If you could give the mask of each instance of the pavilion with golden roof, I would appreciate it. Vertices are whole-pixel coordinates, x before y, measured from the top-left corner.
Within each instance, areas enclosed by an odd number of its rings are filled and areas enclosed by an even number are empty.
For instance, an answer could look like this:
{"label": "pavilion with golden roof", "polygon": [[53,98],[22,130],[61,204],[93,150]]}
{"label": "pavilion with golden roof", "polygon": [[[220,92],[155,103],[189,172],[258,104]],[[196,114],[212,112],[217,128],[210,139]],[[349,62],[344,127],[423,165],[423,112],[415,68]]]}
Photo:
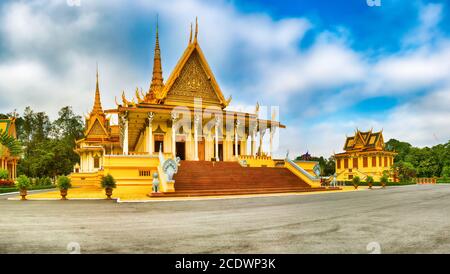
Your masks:
{"label": "pavilion with golden roof", "polygon": [[[75,185],[98,183],[101,177],[107,174],[113,175],[119,185],[132,185],[149,184],[155,171],[159,174],[162,192],[174,192],[178,182],[173,182],[164,176],[163,162],[168,159],[179,159],[186,162],[198,162],[190,166],[196,167],[203,163],[203,171],[208,173],[206,166],[210,163],[228,162],[237,164],[241,167],[286,168],[286,163],[272,160],[272,146],[275,129],[286,127],[277,121],[258,119],[259,103],[254,113],[231,111],[226,109],[232,98],[225,98],[201,49],[198,40],[198,25],[196,21],[195,31],[191,30],[187,47],[167,80],[163,79],[158,27],[156,29],[156,41],[154,49],[153,70],[151,82],[146,93],[136,87],[133,98],[128,98],[123,91],[119,103],[116,97],[116,108],[104,110],[101,103],[98,71],[93,109],[86,118],[85,137],[76,142],[76,151],[80,156],[80,163],[75,166],[71,178]],[[304,186],[317,186],[317,179],[301,173],[295,176],[298,180],[310,182]],[[268,151],[263,150],[263,136],[269,134]],[[113,125],[110,118],[117,114],[118,125]],[[294,166],[290,173],[299,173]]]}
{"label": "pavilion with golden roof", "polygon": [[356,130],[354,135],[347,137],[344,146],[344,153],[339,153],[334,155],[336,163],[336,173],[338,181],[351,181],[356,176],[357,176],[364,180],[368,176],[372,176],[378,182],[384,171],[389,171],[393,165],[394,158],[397,153],[385,149],[385,143],[383,137],[382,131],[378,132],[373,132],[372,130],[364,132],[359,130]]}

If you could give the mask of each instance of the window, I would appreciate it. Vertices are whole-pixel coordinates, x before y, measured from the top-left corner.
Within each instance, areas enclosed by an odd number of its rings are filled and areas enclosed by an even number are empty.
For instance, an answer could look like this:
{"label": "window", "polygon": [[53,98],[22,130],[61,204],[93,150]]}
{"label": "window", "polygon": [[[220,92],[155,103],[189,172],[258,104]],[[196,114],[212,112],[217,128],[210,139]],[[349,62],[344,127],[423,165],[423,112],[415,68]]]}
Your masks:
{"label": "window", "polygon": [[348,167],[348,159],[344,159],[344,168],[347,169]]}
{"label": "window", "polygon": [[376,161],[377,163],[377,159],[374,155],[372,158],[372,167],[376,167],[377,165]]}
{"label": "window", "polygon": [[386,157],[384,157],[384,167],[387,167],[388,165],[388,158]]}
{"label": "window", "polygon": [[151,174],[151,170],[139,170],[139,176],[144,177],[149,177],[153,174]]}
{"label": "window", "polygon": [[368,157],[363,157],[363,167],[368,167]]}
{"label": "window", "polygon": [[353,168],[358,168],[358,158],[353,158]]}
{"label": "window", "polygon": [[337,169],[341,169],[341,159],[337,159]]}
{"label": "window", "polygon": [[349,180],[353,179],[353,175],[348,175],[348,179],[351,179]]}

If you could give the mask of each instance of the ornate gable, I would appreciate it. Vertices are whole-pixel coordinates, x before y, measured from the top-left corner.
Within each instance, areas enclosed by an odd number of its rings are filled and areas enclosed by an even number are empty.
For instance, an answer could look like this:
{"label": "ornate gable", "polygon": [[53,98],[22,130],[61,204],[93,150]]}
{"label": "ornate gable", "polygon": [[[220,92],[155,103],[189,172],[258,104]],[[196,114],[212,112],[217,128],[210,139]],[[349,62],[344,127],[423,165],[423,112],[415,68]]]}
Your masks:
{"label": "ornate gable", "polygon": [[86,136],[88,137],[93,136],[102,136],[107,137],[108,135],[105,128],[102,125],[99,120],[100,119],[95,119],[94,123],[90,126],[86,132]]}
{"label": "ornate gable", "polygon": [[220,106],[221,108],[225,108],[231,100],[231,98],[226,101],[223,95],[209,66],[196,40],[189,44],[170,76],[167,82],[158,98],[166,104],[176,104],[179,102],[188,103],[193,103],[194,98],[202,98],[203,103],[207,104]]}
{"label": "ornate gable", "polygon": [[198,53],[194,51],[190,56],[181,70],[179,75],[168,92],[166,100],[176,99],[177,100],[187,100],[191,101],[195,98],[202,98],[203,101],[214,104],[220,104],[220,101],[211,83],[211,78],[207,74],[202,66]]}

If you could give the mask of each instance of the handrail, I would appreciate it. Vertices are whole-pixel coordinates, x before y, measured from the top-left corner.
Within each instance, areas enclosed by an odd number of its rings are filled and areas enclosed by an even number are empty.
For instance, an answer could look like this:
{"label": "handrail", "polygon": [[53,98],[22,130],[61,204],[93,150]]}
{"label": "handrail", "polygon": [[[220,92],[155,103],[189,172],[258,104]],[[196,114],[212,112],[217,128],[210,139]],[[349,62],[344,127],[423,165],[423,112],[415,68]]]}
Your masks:
{"label": "handrail", "polygon": [[294,162],[288,158],[286,158],[285,161],[291,165],[293,167],[304,175],[309,179],[313,181],[319,181],[320,179],[314,176],[313,176],[309,173],[299,166]]}

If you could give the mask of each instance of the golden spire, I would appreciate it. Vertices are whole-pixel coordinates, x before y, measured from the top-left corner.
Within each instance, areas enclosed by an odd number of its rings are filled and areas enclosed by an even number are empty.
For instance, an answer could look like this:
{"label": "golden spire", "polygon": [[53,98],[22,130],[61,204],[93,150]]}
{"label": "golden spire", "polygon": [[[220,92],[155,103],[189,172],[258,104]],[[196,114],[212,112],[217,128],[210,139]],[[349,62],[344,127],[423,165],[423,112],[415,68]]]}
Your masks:
{"label": "golden spire", "polygon": [[98,63],[97,65],[96,79],[96,83],[95,100],[94,102],[93,111],[91,112],[99,113],[103,112],[100,99],[99,81],[98,67]]}
{"label": "golden spire", "polygon": [[156,39],[154,51],[154,57],[153,70],[152,79],[149,91],[146,97],[146,99],[151,99],[155,97],[155,95],[161,91],[163,87],[163,79],[162,72],[161,59],[159,41],[159,40],[158,17],[157,15],[156,30]]}
{"label": "golden spire", "polygon": [[192,42],[192,22],[190,25],[190,29],[189,44],[193,43]]}
{"label": "golden spire", "polygon": [[194,43],[197,43],[198,29],[198,20],[196,16],[196,25],[195,30]]}

